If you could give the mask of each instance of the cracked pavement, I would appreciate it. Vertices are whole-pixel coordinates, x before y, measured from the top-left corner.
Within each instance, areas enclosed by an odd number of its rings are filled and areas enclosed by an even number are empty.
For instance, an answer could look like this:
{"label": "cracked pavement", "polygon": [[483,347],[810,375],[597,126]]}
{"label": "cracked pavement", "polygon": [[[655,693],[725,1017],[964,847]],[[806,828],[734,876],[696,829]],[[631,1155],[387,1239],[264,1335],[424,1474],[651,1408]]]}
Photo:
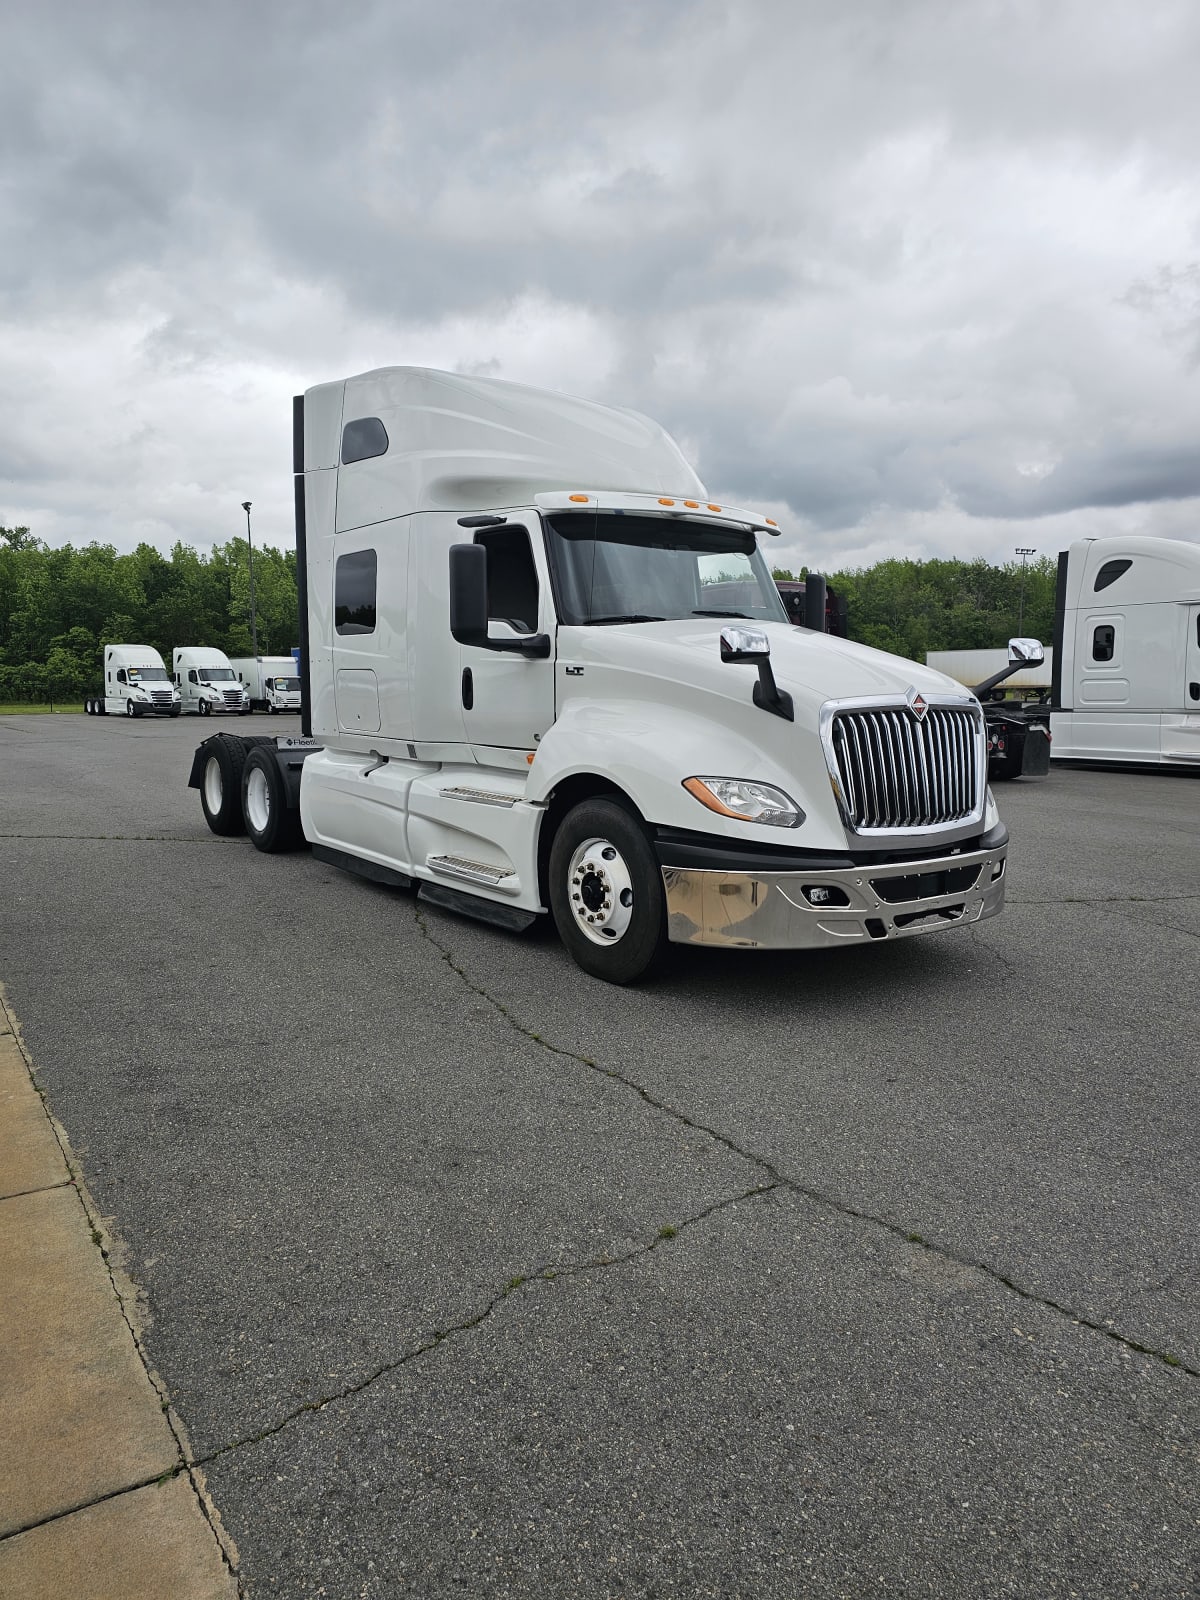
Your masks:
{"label": "cracked pavement", "polygon": [[141,1338],[239,1554],[245,1595],[1194,1595],[1199,1591],[1197,1219],[1194,973],[1200,922],[1200,783],[1170,776],[1065,771],[999,792],[1014,841],[1007,914],[980,929],[810,957],[683,952],[652,986],[618,992],[579,974],[551,936],[515,937],[459,919],[301,856],[272,859],[208,833],[185,777],[199,725],[76,718],[0,719],[0,969],[45,1092],[141,1292]]}

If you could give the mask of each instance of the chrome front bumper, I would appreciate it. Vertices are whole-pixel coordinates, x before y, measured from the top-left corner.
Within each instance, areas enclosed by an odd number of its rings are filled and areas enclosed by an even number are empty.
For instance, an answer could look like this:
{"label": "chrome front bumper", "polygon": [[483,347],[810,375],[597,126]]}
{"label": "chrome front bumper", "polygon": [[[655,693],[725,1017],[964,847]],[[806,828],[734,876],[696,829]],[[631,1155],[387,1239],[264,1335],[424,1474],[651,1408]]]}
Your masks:
{"label": "chrome front bumper", "polygon": [[[743,872],[667,866],[662,868],[668,911],[668,937],[673,942],[762,949],[811,949],[900,938],[978,922],[1000,912],[1004,904],[1007,842],[996,848],[920,861],[812,871]],[[812,904],[804,892],[815,888],[842,892],[846,905]]]}

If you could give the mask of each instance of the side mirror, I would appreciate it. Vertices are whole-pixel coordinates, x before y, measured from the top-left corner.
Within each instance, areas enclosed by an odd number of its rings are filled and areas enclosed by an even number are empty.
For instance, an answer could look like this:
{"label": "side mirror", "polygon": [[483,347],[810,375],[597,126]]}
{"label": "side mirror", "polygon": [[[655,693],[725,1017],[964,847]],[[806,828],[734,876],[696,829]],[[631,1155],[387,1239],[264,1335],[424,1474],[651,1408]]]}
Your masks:
{"label": "side mirror", "polygon": [[461,644],[544,659],[551,655],[551,641],[547,634],[521,634],[498,620],[496,625],[507,628],[508,636],[494,637],[490,635],[487,598],[488,555],[485,546],[473,544],[452,545],[449,554],[449,583],[450,629],[453,638]]}
{"label": "side mirror", "polygon": [[1041,642],[1036,639],[1018,637],[1008,640],[1009,665],[1036,665],[1044,662],[1044,651]]}
{"label": "side mirror", "polygon": [[453,638],[460,644],[487,647],[488,641],[487,596],[487,552],[484,546],[473,544],[452,545],[449,554],[449,586],[450,630]]}
{"label": "side mirror", "polygon": [[720,638],[720,652],[722,661],[726,663],[744,662],[758,665],[758,680],[753,687],[752,702],[761,709],[789,721],[794,721],[794,708],[791,696],[777,687],[770,662],[770,642],[766,633],[755,629],[733,626],[722,627]]}

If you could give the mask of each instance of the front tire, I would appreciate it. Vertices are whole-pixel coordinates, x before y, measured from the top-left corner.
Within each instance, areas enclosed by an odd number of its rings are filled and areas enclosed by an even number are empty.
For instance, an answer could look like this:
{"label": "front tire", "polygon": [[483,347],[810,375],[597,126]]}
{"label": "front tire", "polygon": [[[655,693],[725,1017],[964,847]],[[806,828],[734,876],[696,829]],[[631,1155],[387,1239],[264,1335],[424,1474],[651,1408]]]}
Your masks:
{"label": "front tire", "polygon": [[256,848],[266,853],[277,853],[296,848],[303,840],[298,810],[289,806],[286,783],[273,752],[268,746],[251,749],[245,763],[241,787],[242,809],[246,831]]}
{"label": "front tire", "polygon": [[137,710],[132,699],[127,699],[125,703],[127,718],[135,718],[137,715]]}
{"label": "front tire", "polygon": [[549,858],[549,894],[552,913],[562,941],[577,964],[589,974],[613,984],[630,984],[649,974],[661,960],[667,945],[665,897],[659,865],[640,817],[624,805],[606,797],[582,802],[567,813],[554,839]]}

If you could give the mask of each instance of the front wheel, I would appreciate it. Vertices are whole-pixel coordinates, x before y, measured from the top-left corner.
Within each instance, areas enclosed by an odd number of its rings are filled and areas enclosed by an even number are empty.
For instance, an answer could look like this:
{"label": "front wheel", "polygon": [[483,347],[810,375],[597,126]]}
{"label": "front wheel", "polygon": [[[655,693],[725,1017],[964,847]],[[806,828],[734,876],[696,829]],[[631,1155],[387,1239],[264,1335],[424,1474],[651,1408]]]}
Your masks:
{"label": "front wheel", "polygon": [[649,973],[661,959],[666,949],[666,911],[661,872],[641,819],[623,804],[606,797],[577,804],[565,817],[551,847],[549,866],[550,904],[561,939],[577,964],[590,974],[614,984],[631,984]]}
{"label": "front wheel", "polygon": [[198,702],[198,713],[202,718],[211,714],[211,708],[209,702],[203,699]]}
{"label": "front wheel", "polygon": [[126,715],[129,719],[137,716],[137,710],[132,699],[127,699],[125,703],[126,709]]}

